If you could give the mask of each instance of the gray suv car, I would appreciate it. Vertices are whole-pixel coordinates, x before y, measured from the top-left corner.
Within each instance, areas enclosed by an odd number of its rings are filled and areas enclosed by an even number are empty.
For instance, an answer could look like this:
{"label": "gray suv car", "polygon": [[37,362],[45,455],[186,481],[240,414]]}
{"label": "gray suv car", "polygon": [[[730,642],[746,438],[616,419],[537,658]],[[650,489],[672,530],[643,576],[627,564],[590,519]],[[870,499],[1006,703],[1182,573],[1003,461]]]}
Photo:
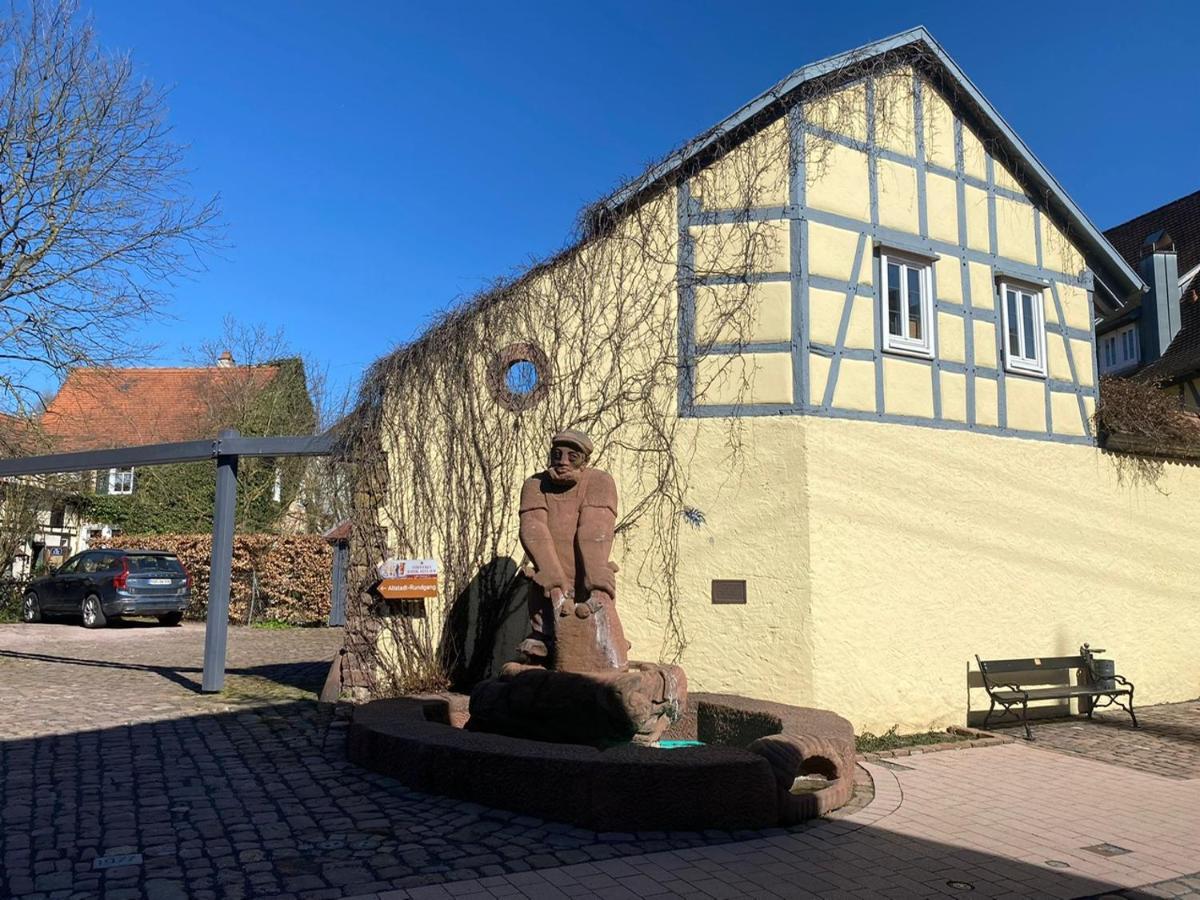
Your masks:
{"label": "gray suv car", "polygon": [[89,550],[70,558],[55,572],[31,582],[24,597],[22,611],[24,622],[38,622],[45,615],[64,614],[81,615],[85,628],[103,627],[110,618],[125,616],[155,616],[165,625],[178,625],[190,601],[191,577],[177,557],[161,550]]}

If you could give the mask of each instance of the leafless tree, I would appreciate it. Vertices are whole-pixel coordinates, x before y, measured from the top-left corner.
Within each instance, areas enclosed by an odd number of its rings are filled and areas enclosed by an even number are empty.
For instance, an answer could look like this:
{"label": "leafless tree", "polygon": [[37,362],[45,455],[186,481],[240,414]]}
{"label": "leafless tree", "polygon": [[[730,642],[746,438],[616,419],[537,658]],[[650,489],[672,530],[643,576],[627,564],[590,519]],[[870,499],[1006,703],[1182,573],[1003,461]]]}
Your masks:
{"label": "leafless tree", "polygon": [[75,0],[33,0],[12,6],[0,22],[0,407],[15,411],[36,407],[36,387],[48,371],[58,374],[73,366],[114,364],[141,350],[131,336],[133,323],[160,310],[172,278],[199,267],[199,252],[218,238],[216,198],[200,203],[191,198],[181,148],[166,125],[166,93],[138,77],[130,56],[102,50],[90,23],[80,18]]}

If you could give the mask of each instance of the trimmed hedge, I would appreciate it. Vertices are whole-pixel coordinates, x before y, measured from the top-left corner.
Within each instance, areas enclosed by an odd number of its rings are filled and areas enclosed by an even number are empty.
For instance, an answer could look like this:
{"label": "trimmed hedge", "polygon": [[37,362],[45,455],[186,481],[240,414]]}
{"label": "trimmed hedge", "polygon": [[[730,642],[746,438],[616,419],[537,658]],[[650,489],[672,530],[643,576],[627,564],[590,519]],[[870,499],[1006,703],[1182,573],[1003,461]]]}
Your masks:
{"label": "trimmed hedge", "polygon": [[[309,535],[288,535],[257,534],[234,536],[230,609],[229,618],[232,623],[246,624],[250,618],[250,603],[254,601],[252,621],[272,620],[299,625],[327,622],[330,608],[332,550],[320,537]],[[186,618],[203,620],[206,616],[211,552],[211,534],[189,534],[185,535],[124,535],[105,541],[104,546],[120,549],[151,549],[169,552],[177,555],[193,578],[192,602],[185,614]]]}

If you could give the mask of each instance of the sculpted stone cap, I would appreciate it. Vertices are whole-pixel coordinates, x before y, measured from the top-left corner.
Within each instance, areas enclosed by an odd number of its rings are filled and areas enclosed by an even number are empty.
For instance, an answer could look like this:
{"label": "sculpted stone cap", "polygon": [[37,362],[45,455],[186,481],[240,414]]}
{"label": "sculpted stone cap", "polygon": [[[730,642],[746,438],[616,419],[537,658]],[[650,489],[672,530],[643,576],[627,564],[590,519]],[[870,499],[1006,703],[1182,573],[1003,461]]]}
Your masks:
{"label": "sculpted stone cap", "polygon": [[567,444],[576,448],[590,456],[594,448],[594,443],[586,434],[580,431],[567,429],[556,433],[551,439],[551,445]]}

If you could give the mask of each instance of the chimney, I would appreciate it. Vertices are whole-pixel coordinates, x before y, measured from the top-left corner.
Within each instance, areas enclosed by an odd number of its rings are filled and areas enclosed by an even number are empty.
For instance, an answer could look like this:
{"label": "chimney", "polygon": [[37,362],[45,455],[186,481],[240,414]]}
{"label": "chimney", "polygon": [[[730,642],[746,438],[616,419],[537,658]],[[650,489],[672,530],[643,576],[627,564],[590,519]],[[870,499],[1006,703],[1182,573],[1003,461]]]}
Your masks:
{"label": "chimney", "polygon": [[216,364],[218,368],[231,368],[235,367],[235,361],[230,351],[226,349],[219,358]]}
{"label": "chimney", "polygon": [[1141,302],[1143,308],[1141,334],[1144,361],[1151,362],[1161,357],[1181,328],[1180,293],[1176,250],[1171,236],[1165,230],[1158,230],[1148,236],[1142,246],[1143,257],[1139,264],[1139,274],[1150,289]]}

